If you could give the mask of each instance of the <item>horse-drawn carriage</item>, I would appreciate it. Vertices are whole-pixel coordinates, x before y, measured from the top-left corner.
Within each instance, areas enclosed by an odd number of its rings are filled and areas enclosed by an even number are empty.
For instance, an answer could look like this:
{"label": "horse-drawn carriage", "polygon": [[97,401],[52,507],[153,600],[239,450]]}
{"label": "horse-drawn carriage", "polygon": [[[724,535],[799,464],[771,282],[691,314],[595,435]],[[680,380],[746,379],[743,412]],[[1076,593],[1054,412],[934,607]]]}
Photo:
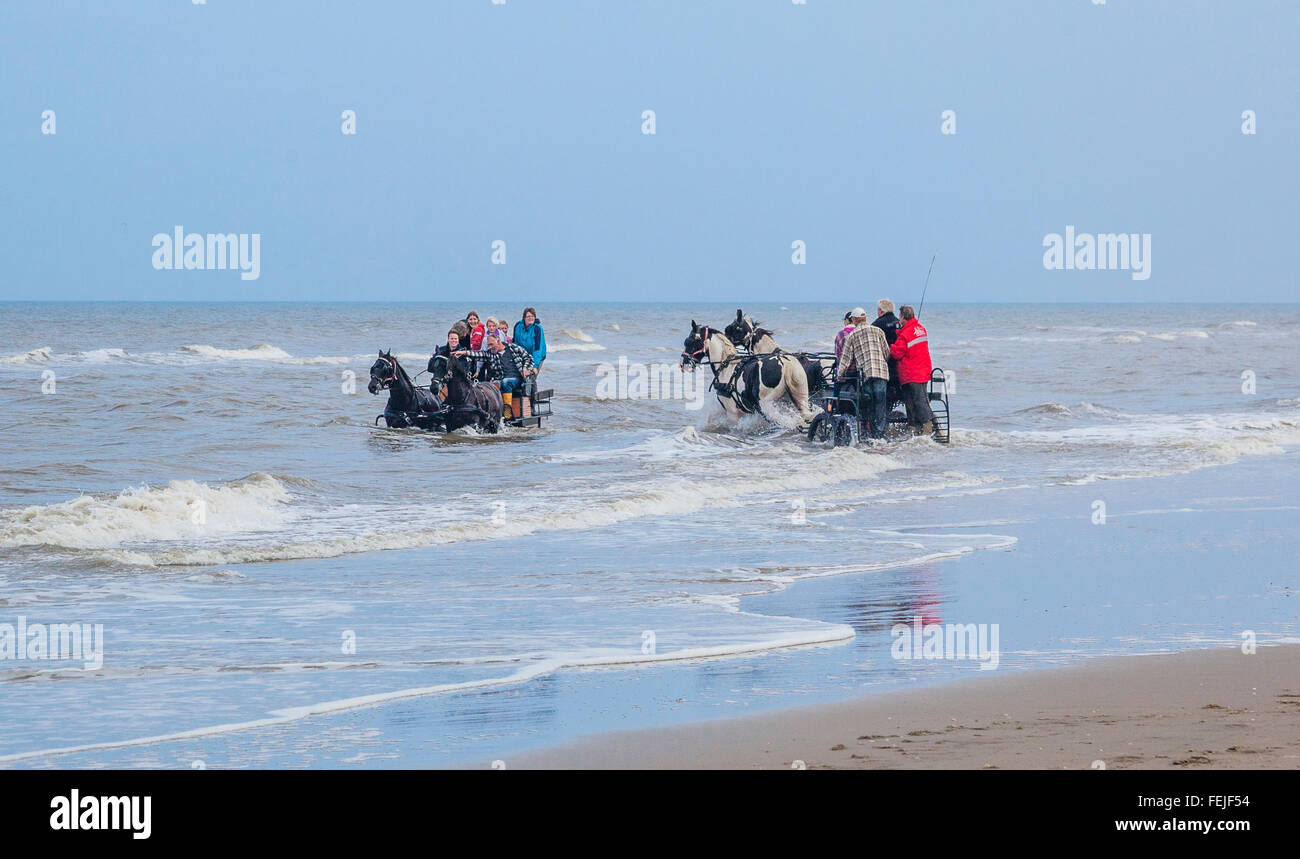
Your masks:
{"label": "horse-drawn carriage", "polygon": [[[713,388],[727,413],[734,418],[743,412],[760,412],[770,417],[763,405],[787,396],[799,412],[810,441],[828,442],[835,446],[851,445],[870,436],[866,404],[859,398],[856,380],[837,379],[834,353],[787,352],[777,345],[769,332],[738,309],[736,318],[721,331],[692,321],[692,330],[683,345],[682,368],[688,371],[703,363],[710,366],[714,374]],[[926,390],[933,415],[933,438],[940,443],[949,442],[949,416],[946,378],[942,369],[934,368]],[[901,400],[892,401],[887,411],[886,438],[903,438],[906,434],[907,416]]]}
{"label": "horse-drawn carriage", "polygon": [[469,426],[492,435],[503,426],[522,428],[540,428],[544,417],[550,416],[553,390],[537,390],[534,379],[528,379],[511,394],[503,395],[496,385],[476,378],[458,361],[449,360],[446,355],[434,355],[427,363],[431,381],[427,387],[416,384],[390,351],[380,353],[370,372],[369,392],[375,395],[380,390],[389,390],[389,399],[384,412],[375,418],[375,425],[382,418],[390,429],[412,427],[443,433]]}
{"label": "horse-drawn carriage", "polygon": [[[809,441],[828,443],[836,447],[856,444],[859,440],[871,437],[865,398],[861,397],[856,379],[837,380],[834,367],[824,371],[823,387],[827,391],[819,398],[820,412],[809,424],[807,434]],[[949,442],[949,408],[946,377],[942,368],[934,368],[927,386],[927,393],[933,417],[933,440],[945,444]],[[908,420],[904,405],[899,398],[890,402],[886,412],[886,438],[894,439],[906,437]]]}

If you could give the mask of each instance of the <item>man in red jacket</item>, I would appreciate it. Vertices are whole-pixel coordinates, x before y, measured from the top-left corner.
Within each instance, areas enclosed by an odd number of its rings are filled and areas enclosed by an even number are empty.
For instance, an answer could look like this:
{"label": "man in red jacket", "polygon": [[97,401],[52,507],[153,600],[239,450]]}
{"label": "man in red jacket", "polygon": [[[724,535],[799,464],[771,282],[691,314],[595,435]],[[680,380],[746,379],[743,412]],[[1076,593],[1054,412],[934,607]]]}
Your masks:
{"label": "man in red jacket", "polygon": [[910,426],[915,434],[929,434],[933,432],[933,414],[930,408],[927,387],[932,370],[927,331],[916,318],[914,309],[907,304],[898,309],[902,324],[890,349],[890,355],[898,361],[899,380]]}

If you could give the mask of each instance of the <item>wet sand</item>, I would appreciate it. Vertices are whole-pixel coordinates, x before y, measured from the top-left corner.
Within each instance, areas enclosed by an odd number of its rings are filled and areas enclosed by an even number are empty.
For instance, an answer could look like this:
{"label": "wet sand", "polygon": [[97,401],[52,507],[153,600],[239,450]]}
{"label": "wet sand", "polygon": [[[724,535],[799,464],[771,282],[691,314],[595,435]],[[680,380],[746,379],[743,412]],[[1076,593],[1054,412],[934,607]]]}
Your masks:
{"label": "wet sand", "polygon": [[510,768],[945,769],[1300,769],[1300,645],[1260,647],[1247,656],[1239,648],[1102,659],[1077,667],[995,674],[924,688],[883,693],[853,701],[661,729],[606,734],[510,761]]}

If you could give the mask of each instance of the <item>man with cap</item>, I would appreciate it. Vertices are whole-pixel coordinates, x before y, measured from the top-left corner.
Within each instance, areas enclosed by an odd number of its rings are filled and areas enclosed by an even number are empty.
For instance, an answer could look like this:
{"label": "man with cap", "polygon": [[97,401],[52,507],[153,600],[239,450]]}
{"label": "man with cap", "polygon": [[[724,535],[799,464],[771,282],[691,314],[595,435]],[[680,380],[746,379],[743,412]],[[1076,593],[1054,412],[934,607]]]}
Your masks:
{"label": "man with cap", "polygon": [[890,348],[884,333],[879,327],[866,324],[866,311],[859,307],[852,310],[853,331],[845,340],[843,352],[837,366],[846,367],[857,366],[859,378],[859,399],[860,413],[865,414],[868,420],[871,438],[884,439],[887,419],[886,404],[886,392],[889,376],[888,360]]}

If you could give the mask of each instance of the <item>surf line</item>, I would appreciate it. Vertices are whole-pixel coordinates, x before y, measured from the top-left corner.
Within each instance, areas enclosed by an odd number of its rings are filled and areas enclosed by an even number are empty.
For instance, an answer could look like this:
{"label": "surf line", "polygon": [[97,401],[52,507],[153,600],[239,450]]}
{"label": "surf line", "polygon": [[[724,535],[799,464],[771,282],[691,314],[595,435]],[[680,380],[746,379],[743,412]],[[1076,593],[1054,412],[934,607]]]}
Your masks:
{"label": "surf line", "polygon": [[[396,701],[489,687],[517,685],[565,669],[685,661],[739,655],[751,652],[756,648],[744,644],[694,648],[646,656],[638,650],[633,654],[606,656],[572,662],[554,658],[544,660],[504,677],[407,689],[274,710],[267,717],[192,729],[173,733],[0,755],[0,764],[40,758],[142,746],[196,739],[281,725],[312,717],[380,706]],[[779,644],[777,649],[782,649],[832,643],[853,638],[855,634],[851,627],[837,624],[826,624],[800,635],[789,636]]]}
{"label": "surf line", "polygon": [[185,233],[182,225],[175,225],[173,234],[158,233],[153,236],[152,266],[156,270],[222,270],[239,268],[242,280],[257,280],[260,276],[260,233],[216,234]]}

